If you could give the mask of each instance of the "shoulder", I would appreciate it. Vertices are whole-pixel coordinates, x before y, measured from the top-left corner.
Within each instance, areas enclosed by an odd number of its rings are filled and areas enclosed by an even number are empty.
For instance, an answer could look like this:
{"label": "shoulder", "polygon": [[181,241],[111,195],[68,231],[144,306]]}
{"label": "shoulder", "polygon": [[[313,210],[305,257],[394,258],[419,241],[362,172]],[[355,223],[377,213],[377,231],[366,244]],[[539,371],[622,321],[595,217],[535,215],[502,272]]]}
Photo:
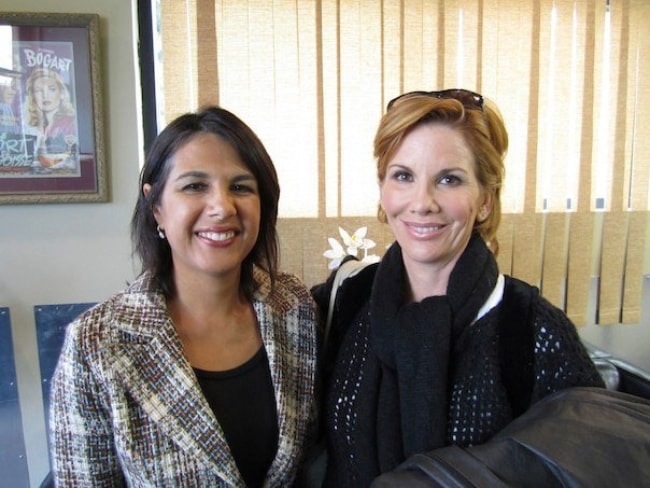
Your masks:
{"label": "shoulder", "polygon": [[311,300],[311,295],[306,285],[300,278],[293,274],[284,272],[278,273],[278,276],[275,285],[275,291],[282,294],[292,296],[299,300]]}
{"label": "shoulder", "polygon": [[355,302],[365,301],[370,295],[376,273],[379,265],[378,263],[368,264],[353,275],[348,277],[340,283],[340,293],[341,299],[347,301],[351,300]]}
{"label": "shoulder", "polygon": [[556,331],[569,331],[571,336],[576,335],[576,330],[574,325],[563,310],[543,297],[538,288],[523,281],[506,275],[506,284],[504,292],[504,301],[505,307],[510,313],[514,310],[521,315],[524,315],[525,319],[534,326],[535,333],[543,332],[552,334]]}
{"label": "shoulder", "polygon": [[141,275],[126,288],[118,292],[82,313],[69,324],[66,333],[67,340],[76,344],[77,347],[87,352],[94,350],[99,351],[113,341],[117,333],[121,331],[138,334],[147,334],[161,322],[167,319],[166,309],[163,296],[155,288],[147,275]]}
{"label": "shoulder", "polygon": [[68,326],[66,333],[67,337],[78,342],[80,346],[100,342],[110,333],[110,326],[117,305],[123,293],[122,291],[110,297],[104,301],[93,306],[76,317]]}
{"label": "shoulder", "polygon": [[119,293],[85,311],[78,316],[67,326],[64,340],[58,362],[58,374],[54,375],[65,378],[62,384],[59,379],[59,383],[65,387],[66,382],[81,377],[79,371],[102,369],[102,364],[106,365],[110,362],[109,358],[115,336],[112,326],[115,308],[115,302]]}
{"label": "shoulder", "polygon": [[539,297],[539,290],[537,287],[517,278],[508,275],[504,275],[505,283],[504,296],[507,295],[511,298],[521,300],[532,300]]}
{"label": "shoulder", "polygon": [[254,275],[257,285],[257,289],[254,294],[254,299],[267,304],[278,311],[288,311],[292,309],[303,307],[314,308],[314,303],[312,297],[307,287],[302,280],[295,275],[290,273],[282,272],[278,273],[276,280],[272,283],[269,275],[263,270],[256,267],[254,271]]}
{"label": "shoulder", "polygon": [[379,264],[375,263],[366,266],[354,275],[349,277],[342,281],[336,295],[334,315],[333,321],[345,327],[354,320],[357,315],[369,302],[375,277]]}
{"label": "shoulder", "polygon": [[535,321],[549,326],[558,325],[562,326],[569,325],[572,329],[574,327],[567,315],[563,310],[546,299],[540,292],[538,288],[514,277],[506,276],[506,289],[505,293],[512,301],[520,303],[524,302],[528,304],[531,313],[534,313]]}
{"label": "shoulder", "polygon": [[526,282],[508,275],[504,275],[505,280],[501,305],[502,315],[507,315],[515,317],[515,322],[525,321],[530,322],[534,320],[534,313],[537,306],[540,302],[541,296],[538,288]]}
{"label": "shoulder", "polygon": [[56,125],[63,126],[69,126],[74,125],[75,121],[75,117],[73,114],[65,113],[59,116],[54,122]]}

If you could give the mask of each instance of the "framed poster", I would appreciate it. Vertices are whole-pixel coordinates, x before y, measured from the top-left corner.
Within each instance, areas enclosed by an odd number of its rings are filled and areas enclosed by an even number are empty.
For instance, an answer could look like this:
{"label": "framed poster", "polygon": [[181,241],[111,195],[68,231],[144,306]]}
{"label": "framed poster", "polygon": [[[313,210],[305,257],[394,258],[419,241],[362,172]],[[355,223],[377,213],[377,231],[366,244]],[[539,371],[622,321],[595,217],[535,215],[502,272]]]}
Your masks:
{"label": "framed poster", "polygon": [[108,200],[108,187],[103,135],[104,131],[99,53],[99,17],[95,14],[76,14],[0,12],[0,204],[91,202],[103,202]]}

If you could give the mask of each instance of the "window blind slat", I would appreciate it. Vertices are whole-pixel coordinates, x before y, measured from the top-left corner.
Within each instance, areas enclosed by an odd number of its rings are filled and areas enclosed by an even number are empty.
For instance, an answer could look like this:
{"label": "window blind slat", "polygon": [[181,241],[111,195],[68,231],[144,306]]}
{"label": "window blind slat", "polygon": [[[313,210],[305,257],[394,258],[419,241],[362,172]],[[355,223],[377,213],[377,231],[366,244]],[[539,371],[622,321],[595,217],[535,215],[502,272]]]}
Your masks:
{"label": "window blind slat", "polygon": [[518,214],[514,215],[513,262],[512,271],[513,275],[535,286],[539,286],[541,281],[541,277],[543,222],[544,224],[543,215],[538,213],[531,214]]}
{"label": "window blind slat", "polygon": [[506,212],[502,217],[497,236],[499,247],[497,256],[497,260],[501,273],[512,275],[513,250],[514,230],[514,223],[517,216]]}
{"label": "window blind slat", "polygon": [[622,307],[623,274],[625,262],[625,245],[628,229],[628,212],[612,211],[604,214],[603,226],[600,283],[598,323],[605,325],[619,323],[621,319]]}
{"label": "window blind slat", "polygon": [[568,249],[566,241],[567,234],[566,230],[569,219],[569,214],[565,213],[550,213],[546,215],[545,226],[544,253],[541,290],[542,294],[552,303],[558,307],[564,309],[565,307],[565,283],[567,264],[567,251]]}
{"label": "window blind slat", "polygon": [[192,29],[195,23],[187,20],[195,18],[192,8],[195,4],[191,1],[185,2],[160,2],[161,14],[161,37],[163,60],[164,115],[165,120],[169,121],[175,117],[194,108],[195,102],[191,96],[192,88],[196,83],[194,77],[195,73],[191,58],[189,60],[187,55],[193,51],[192,47],[195,35]]}
{"label": "window blind slat", "polygon": [[641,319],[641,302],[643,281],[644,277],[642,273],[644,256],[645,256],[645,241],[648,222],[648,212],[628,212],[629,218],[627,244],[627,248],[624,278],[622,323],[638,323]]}
{"label": "window blind slat", "polygon": [[566,313],[576,326],[586,325],[594,322],[595,317],[588,315],[588,311],[592,274],[594,225],[593,213],[587,212],[570,214],[568,268]]}
{"label": "window blind slat", "polygon": [[217,50],[215,14],[215,4],[214,0],[197,0],[197,11],[202,14],[196,16],[196,24],[197,39],[201,39],[197,44],[197,59],[196,64],[201,68],[197,70],[197,95],[198,105],[219,104],[219,79],[217,67]]}

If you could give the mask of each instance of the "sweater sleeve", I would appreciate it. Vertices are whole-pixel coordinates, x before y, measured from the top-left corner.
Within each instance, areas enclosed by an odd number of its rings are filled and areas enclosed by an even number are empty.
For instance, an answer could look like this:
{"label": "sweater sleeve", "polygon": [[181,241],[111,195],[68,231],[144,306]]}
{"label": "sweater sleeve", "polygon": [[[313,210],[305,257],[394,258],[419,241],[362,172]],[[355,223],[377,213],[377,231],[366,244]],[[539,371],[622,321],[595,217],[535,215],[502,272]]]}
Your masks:
{"label": "sweater sleeve", "polygon": [[580,338],[575,326],[563,311],[553,305],[539,295],[534,306],[534,331],[535,335],[534,356],[534,366],[535,384],[532,397],[533,403],[556,391],[571,387],[582,386],[604,387],[605,385]]}
{"label": "sweater sleeve", "polygon": [[84,349],[84,319],[79,319],[68,327],[64,344],[52,381],[51,389],[49,421],[51,448],[51,458],[54,477],[57,486],[94,487],[114,487],[125,486],[113,440],[112,424],[106,402],[102,401],[103,388],[91,366],[93,352]]}

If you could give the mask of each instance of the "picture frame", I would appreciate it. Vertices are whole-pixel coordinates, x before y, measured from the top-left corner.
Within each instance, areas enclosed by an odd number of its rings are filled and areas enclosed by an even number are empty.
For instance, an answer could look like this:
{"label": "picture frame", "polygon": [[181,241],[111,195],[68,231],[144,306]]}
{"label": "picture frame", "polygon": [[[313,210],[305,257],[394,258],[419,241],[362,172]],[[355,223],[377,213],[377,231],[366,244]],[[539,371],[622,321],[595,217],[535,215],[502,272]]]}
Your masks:
{"label": "picture frame", "polygon": [[99,16],[94,14],[0,12],[0,204],[106,202],[109,197],[104,141],[104,128],[100,61]]}

